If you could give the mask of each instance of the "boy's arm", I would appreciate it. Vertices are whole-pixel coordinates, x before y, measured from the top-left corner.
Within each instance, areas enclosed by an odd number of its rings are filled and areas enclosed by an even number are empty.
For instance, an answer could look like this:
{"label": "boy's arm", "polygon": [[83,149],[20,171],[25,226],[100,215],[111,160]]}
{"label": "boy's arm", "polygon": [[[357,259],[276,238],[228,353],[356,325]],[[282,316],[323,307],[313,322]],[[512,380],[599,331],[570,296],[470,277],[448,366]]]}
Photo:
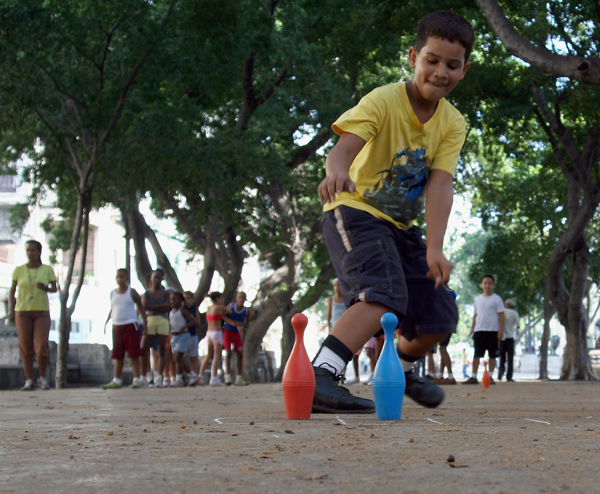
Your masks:
{"label": "boy's arm", "polygon": [[498,340],[502,340],[503,336],[504,336],[505,320],[505,314],[504,312],[500,312],[499,314],[498,312],[499,319],[500,329],[497,336]]}
{"label": "boy's arm", "polygon": [[477,314],[475,313],[473,317],[471,329],[469,336],[470,338],[473,335],[476,322],[476,320]]}
{"label": "boy's arm", "polygon": [[187,321],[187,323],[179,329],[180,333],[189,328],[196,325],[196,323],[195,319],[185,307],[184,308],[181,312]]}
{"label": "boy's arm", "polygon": [[137,291],[132,288],[131,291],[131,296],[138,309],[138,313],[141,315],[144,322],[144,328],[147,328],[147,317],[143,303],[141,298]]}
{"label": "boy's arm", "polygon": [[328,203],[334,200],[336,195],[344,191],[353,192],[356,190],[356,185],[350,178],[348,173],[351,165],[355,158],[367,142],[355,134],[345,132],[340,137],[338,141],[328,154],[326,161],[326,176],[320,184],[318,188],[318,193],[323,202]]}
{"label": "boy's arm", "polygon": [[242,324],[239,322],[235,321],[224,314],[223,313],[222,318],[223,320],[232,326],[239,328]]}
{"label": "boy's arm", "polygon": [[200,325],[200,318],[199,311],[196,307],[195,313],[193,315],[186,306],[183,306],[184,310],[193,318],[195,324],[193,325],[198,326]]}
{"label": "boy's arm", "polygon": [[332,297],[329,297],[328,301],[327,312],[327,327],[329,332],[331,332],[331,322],[332,302]]}
{"label": "boy's arm", "polygon": [[450,173],[440,170],[432,170],[429,179],[427,187],[425,216],[427,227],[427,262],[429,269],[427,276],[434,280],[436,289],[448,282],[453,266],[443,254],[443,242],[453,201],[453,178]]}

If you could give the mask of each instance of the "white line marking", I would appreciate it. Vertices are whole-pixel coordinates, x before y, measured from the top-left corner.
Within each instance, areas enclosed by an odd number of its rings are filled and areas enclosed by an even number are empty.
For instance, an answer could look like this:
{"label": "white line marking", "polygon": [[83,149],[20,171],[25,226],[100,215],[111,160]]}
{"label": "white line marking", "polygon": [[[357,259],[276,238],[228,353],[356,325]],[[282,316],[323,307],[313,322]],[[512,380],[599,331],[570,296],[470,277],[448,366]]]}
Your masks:
{"label": "white line marking", "polygon": [[219,424],[223,424],[223,421],[222,423],[221,418],[216,418],[213,420]]}
{"label": "white line marking", "polygon": [[336,415],[337,420],[342,424],[346,425],[346,422],[343,420],[339,418],[341,417],[337,416]]}
{"label": "white line marking", "polygon": [[524,420],[540,423],[546,424],[549,425],[552,423],[548,422],[533,419],[525,418],[524,418]]}
{"label": "white line marking", "polygon": [[434,423],[438,424],[443,425],[443,423],[432,419],[430,418],[428,418],[426,419]]}

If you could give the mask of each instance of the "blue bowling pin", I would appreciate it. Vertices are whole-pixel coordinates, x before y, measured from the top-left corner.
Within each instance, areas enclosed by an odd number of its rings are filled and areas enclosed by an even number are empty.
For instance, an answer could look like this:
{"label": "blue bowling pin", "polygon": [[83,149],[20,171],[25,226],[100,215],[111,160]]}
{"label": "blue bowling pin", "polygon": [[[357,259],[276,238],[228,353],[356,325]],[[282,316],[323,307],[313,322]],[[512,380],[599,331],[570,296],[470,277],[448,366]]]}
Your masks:
{"label": "blue bowling pin", "polygon": [[404,394],[406,386],[405,374],[394,344],[394,333],[399,319],[392,313],[386,313],[381,317],[381,322],[385,335],[384,346],[375,368],[372,382],[377,418],[380,420],[397,420],[401,419],[402,406]]}

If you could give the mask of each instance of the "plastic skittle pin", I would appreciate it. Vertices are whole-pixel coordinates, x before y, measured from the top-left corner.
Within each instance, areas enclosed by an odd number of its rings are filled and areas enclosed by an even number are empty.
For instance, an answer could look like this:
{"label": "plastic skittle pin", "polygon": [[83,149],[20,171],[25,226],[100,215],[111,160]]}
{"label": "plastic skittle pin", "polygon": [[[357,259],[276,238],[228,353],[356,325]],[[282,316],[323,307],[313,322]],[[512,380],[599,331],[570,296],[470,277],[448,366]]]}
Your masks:
{"label": "plastic skittle pin", "polygon": [[490,375],[487,367],[488,363],[484,361],[484,371],[482,379],[482,384],[483,388],[489,388],[490,386]]}
{"label": "plastic skittle pin", "polygon": [[394,333],[399,319],[392,313],[386,313],[381,317],[381,322],[385,335],[385,339],[382,352],[378,360],[374,371],[372,383],[375,401],[377,418],[380,420],[397,420],[401,419],[402,406],[406,383],[405,374],[398,355],[394,345]]}
{"label": "plastic skittle pin", "polygon": [[304,420],[310,418],[315,387],[316,385],[313,367],[305,348],[303,338],[305,329],[309,319],[302,313],[297,313],[292,317],[291,321],[295,334],[295,343],[284,370],[282,378],[282,386],[287,420]]}

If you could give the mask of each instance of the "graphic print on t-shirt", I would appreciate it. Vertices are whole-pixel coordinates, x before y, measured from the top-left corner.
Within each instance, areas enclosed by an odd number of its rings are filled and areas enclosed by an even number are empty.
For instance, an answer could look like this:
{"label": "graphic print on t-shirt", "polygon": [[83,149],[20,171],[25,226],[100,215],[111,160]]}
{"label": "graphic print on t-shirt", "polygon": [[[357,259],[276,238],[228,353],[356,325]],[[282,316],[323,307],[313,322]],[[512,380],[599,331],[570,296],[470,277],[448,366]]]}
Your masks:
{"label": "graphic print on t-shirt", "polygon": [[397,221],[408,225],[421,213],[423,206],[423,197],[430,172],[430,168],[427,163],[426,152],[424,148],[413,150],[407,148],[394,155],[390,168],[380,171],[381,178],[372,190],[366,189],[362,198],[369,204]]}

